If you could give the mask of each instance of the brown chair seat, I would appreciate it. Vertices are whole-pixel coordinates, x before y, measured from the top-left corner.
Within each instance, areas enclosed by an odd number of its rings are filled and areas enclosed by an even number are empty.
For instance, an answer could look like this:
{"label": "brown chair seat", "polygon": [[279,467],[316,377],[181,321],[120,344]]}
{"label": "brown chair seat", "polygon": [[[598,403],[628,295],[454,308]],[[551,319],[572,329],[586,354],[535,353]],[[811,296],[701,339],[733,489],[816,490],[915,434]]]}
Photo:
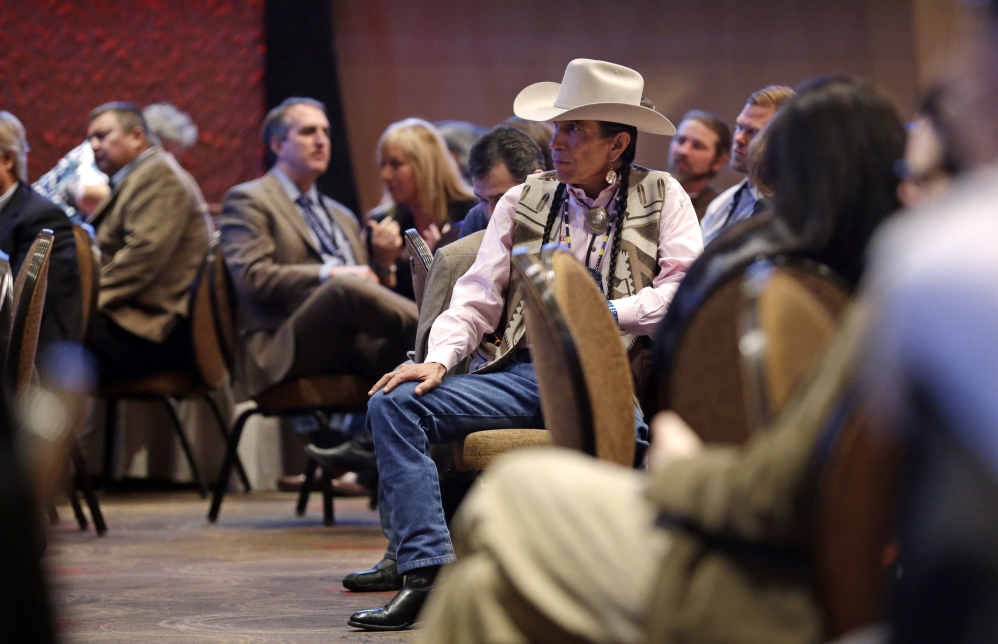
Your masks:
{"label": "brown chair seat", "polygon": [[147,395],[152,396],[178,396],[193,395],[206,390],[204,384],[191,373],[179,372],[163,372],[140,378],[121,382],[101,387],[97,390],[97,395],[103,397],[139,397]]}
{"label": "brown chair seat", "polygon": [[458,442],[455,452],[456,467],[462,471],[482,471],[487,469],[495,459],[505,453],[524,448],[540,446],[550,446],[552,442],[550,432],[542,429],[499,429],[474,432]]}
{"label": "brown chair seat", "polygon": [[305,408],[321,408],[365,406],[368,398],[367,394],[371,383],[355,375],[325,375],[297,379],[279,383],[252,397],[260,408],[272,410]]}

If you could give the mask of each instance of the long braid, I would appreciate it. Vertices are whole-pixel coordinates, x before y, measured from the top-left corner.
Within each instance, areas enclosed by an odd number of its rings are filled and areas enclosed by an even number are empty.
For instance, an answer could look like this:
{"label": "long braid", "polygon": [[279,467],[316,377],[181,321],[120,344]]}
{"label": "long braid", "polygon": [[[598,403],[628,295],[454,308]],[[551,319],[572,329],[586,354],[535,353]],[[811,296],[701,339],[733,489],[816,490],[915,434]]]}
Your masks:
{"label": "long braid", "polygon": [[615,207],[617,213],[611,249],[611,257],[607,279],[607,289],[606,296],[608,300],[612,299],[617,263],[620,252],[620,244],[623,226],[627,213],[627,205],[629,182],[631,170],[631,165],[634,159],[636,151],[636,142],[632,142],[621,156],[622,163],[620,171],[619,186]]}
{"label": "long braid", "polygon": [[551,233],[560,213],[565,198],[566,188],[565,184],[559,183],[553,198],[546,223],[542,239],[542,245],[549,243]]}

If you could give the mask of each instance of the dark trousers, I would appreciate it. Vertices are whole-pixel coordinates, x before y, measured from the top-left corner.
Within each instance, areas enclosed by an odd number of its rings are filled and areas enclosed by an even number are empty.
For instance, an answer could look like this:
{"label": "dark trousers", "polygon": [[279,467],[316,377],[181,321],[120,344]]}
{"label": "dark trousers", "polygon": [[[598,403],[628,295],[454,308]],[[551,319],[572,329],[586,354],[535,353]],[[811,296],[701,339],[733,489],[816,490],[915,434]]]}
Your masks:
{"label": "dark trousers", "polygon": [[339,277],[331,279],[321,286],[281,325],[267,349],[265,360],[267,374],[271,384],[287,379],[320,375],[355,374],[373,382],[406,360],[406,352],[414,347],[418,315],[414,302],[380,286],[352,277]]}
{"label": "dark trousers", "polygon": [[97,360],[100,385],[105,385],[121,381],[130,380],[168,371],[190,372],[196,369],[190,325],[188,320],[179,321],[161,344],[136,335],[120,327],[111,317],[100,313],[93,321],[88,347]]}

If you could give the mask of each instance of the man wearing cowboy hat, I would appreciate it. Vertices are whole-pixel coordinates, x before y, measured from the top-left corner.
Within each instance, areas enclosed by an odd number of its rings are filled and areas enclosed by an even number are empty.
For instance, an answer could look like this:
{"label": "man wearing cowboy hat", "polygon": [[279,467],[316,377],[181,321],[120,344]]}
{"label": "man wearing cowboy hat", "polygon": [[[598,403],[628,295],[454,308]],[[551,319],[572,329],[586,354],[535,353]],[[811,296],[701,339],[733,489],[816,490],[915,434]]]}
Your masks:
{"label": "man wearing cowboy hat", "polygon": [[[400,630],[413,624],[440,566],[455,559],[440,501],[436,470],[427,445],[453,441],[481,429],[543,428],[537,382],[524,339],[523,304],[519,286],[510,273],[510,256],[514,242],[534,253],[549,241],[560,241],[590,269],[622,331],[622,341],[633,347],[637,336],[649,336],[665,313],[681,279],[703,248],[697,218],[688,196],[670,175],[633,166],[638,131],[667,135],[676,133],[671,122],[642,101],[643,79],[636,71],[610,63],[579,58],[568,65],[562,83],[535,83],[521,92],[513,106],[517,117],[556,123],[551,145],[555,171],[529,177],[525,184],[512,189],[497,204],[474,265],[455,285],[450,307],[433,324],[425,362],[403,366],[385,376],[372,388],[367,421],[375,439],[378,467],[398,541],[398,572],[406,576],[402,590],[383,608],[354,613],[348,624],[370,630]],[[476,356],[471,374],[442,378],[449,369],[476,350],[486,334],[501,334],[499,348],[487,359]],[[635,418],[639,463],[643,456],[647,428],[638,409]]]}

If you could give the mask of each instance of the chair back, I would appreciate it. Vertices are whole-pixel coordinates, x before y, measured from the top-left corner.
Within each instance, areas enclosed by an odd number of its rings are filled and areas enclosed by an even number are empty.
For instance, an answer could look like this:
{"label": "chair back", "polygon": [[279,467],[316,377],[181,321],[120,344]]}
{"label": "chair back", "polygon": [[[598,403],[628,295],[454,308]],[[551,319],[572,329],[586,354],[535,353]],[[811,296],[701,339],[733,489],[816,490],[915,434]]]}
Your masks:
{"label": "chair back", "polygon": [[[190,315],[195,358],[202,380],[212,388],[221,386],[228,381],[230,372],[235,330],[227,326],[233,318],[228,317],[233,310],[220,305],[216,300],[226,301],[227,273],[219,243],[219,232],[214,232],[204,262],[196,281],[191,303]],[[222,285],[220,293],[218,285],[221,276]]]}
{"label": "chair back", "polygon": [[902,453],[900,446],[883,432],[877,431],[864,412],[856,410],[846,416],[819,476],[817,492],[814,561],[819,591],[833,637],[885,620],[895,525],[897,491]]}
{"label": "chair back", "polygon": [[524,287],[526,325],[538,381],[545,424],[554,445],[582,451],[598,458],[629,467],[633,465],[635,444],[634,425],[634,388],[627,356],[617,327],[603,297],[586,269],[571,254],[561,250],[545,249],[539,254],[514,254],[513,266]]}
{"label": "chair back", "polygon": [[79,339],[81,342],[87,339],[92,318],[97,309],[99,287],[100,251],[95,241],[84,227],[74,223],[73,230],[80,279],[81,297],[81,335]]}
{"label": "chair back", "polygon": [[14,306],[13,313],[13,321],[5,369],[5,379],[13,394],[19,391],[30,383],[34,365],[47,285],[49,255],[54,236],[51,230],[43,229],[32,244],[15,280],[13,295]]}
{"label": "chair back", "polygon": [[404,237],[409,256],[413,287],[417,310],[421,308],[426,282],[426,278],[433,261],[433,256],[427,244],[414,227],[405,231]]}
{"label": "chair back", "polygon": [[[848,289],[826,269],[812,263],[790,263],[780,259],[753,264],[745,273],[739,272],[721,283],[692,316],[677,346],[670,373],[666,376],[660,395],[660,408],[676,411],[705,442],[741,444],[762,421],[780,408],[791,390],[823,347],[849,299]],[[778,274],[773,291],[760,300],[755,294],[754,279],[770,278]]]}
{"label": "chair back", "polygon": [[0,356],[4,361],[0,368],[0,373],[4,373],[6,368],[6,358],[11,336],[13,313],[13,300],[14,280],[11,267],[4,254],[0,252]]}

